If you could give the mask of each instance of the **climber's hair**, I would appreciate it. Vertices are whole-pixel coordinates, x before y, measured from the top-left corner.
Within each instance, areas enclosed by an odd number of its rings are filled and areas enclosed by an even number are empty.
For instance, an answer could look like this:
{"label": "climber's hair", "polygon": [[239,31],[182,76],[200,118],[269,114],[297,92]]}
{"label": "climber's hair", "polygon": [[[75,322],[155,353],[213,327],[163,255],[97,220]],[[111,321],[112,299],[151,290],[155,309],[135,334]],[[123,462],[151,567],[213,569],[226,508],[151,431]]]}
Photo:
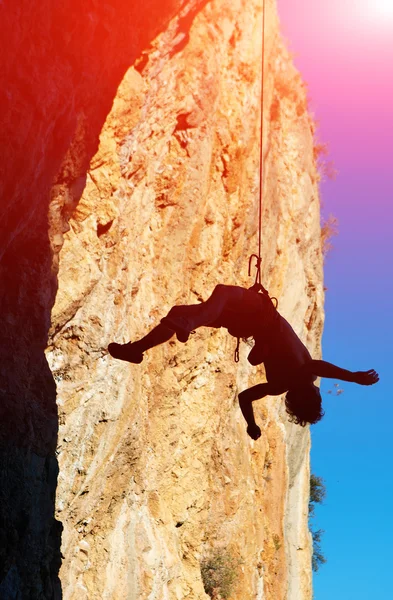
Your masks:
{"label": "climber's hair", "polygon": [[315,424],[324,416],[324,412],[322,408],[322,401],[319,389],[314,385],[304,385],[292,389],[287,392],[285,399],[286,412],[288,413],[290,421],[303,427],[308,424]]}

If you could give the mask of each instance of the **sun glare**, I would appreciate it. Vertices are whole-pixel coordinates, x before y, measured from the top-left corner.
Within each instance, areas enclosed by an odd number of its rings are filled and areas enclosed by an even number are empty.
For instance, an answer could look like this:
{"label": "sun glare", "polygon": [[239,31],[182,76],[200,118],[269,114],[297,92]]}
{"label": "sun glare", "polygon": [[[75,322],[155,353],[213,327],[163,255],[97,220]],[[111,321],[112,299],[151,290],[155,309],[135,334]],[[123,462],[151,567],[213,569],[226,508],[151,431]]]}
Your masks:
{"label": "sun glare", "polygon": [[[346,11],[347,16],[352,18],[352,22],[355,29],[360,25],[363,32],[374,37],[381,34],[385,40],[387,35],[393,39],[393,0],[348,0],[348,4],[341,0],[337,0],[337,6],[340,11]],[[348,11],[351,6],[351,12]]]}
{"label": "sun glare", "polygon": [[378,1],[377,1],[375,5],[374,4],[377,13],[378,13],[382,16],[388,16],[393,17],[393,4],[391,0],[380,0]]}
{"label": "sun glare", "polygon": [[382,21],[389,20],[393,20],[393,0],[367,0],[364,4],[364,8],[365,16],[374,20]]}

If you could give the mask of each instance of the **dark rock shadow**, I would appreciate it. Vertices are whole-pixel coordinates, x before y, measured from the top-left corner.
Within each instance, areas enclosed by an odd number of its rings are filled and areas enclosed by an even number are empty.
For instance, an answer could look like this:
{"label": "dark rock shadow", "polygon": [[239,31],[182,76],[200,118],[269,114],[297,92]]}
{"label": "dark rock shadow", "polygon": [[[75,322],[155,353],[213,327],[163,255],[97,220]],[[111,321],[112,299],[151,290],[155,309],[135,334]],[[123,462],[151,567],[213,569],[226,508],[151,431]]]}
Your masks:
{"label": "dark rock shadow", "polygon": [[62,525],[54,518],[54,510],[58,468],[56,456],[57,428],[56,386],[44,355],[51,306],[55,296],[55,278],[50,275],[51,253],[39,226],[28,235],[18,237],[3,257],[1,268],[1,313],[3,317],[0,354],[0,593],[1,599],[22,598],[61,598],[61,588],[58,575],[61,562],[60,551]]}
{"label": "dark rock shadow", "polygon": [[52,187],[59,184],[72,187],[75,182],[84,181],[90,160],[97,150],[99,135],[122,78],[130,65],[139,64],[140,71],[148,58],[150,42],[178,15],[173,24],[174,44],[167,50],[178,52],[187,41],[187,31],[197,13],[208,0],[147,0],[141,9],[140,3],[121,0],[105,0],[101,2],[69,0],[59,3],[43,0],[38,3],[21,0],[1,6],[0,35],[0,53],[4,60],[0,77],[1,144],[0,148],[0,307],[2,320],[0,343],[0,596],[2,600],[46,598],[60,599],[62,595],[60,579],[62,525],[55,517],[55,501],[58,471],[56,452],[58,425],[55,383],[45,357],[50,320],[57,289],[57,254],[61,248],[62,230],[57,233],[48,216]]}

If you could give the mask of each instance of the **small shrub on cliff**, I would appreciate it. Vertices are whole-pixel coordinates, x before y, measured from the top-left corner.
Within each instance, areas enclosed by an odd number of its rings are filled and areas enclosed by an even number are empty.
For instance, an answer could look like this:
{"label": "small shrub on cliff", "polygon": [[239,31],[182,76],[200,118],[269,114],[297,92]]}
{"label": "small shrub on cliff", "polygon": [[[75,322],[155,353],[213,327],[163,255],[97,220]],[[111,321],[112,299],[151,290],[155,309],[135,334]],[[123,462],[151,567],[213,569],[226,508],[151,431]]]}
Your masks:
{"label": "small shrub on cliff", "polygon": [[239,560],[235,559],[229,552],[217,550],[201,561],[201,571],[202,579],[205,591],[212,599],[217,600],[229,598],[235,581],[237,577],[237,572],[239,565]]}
{"label": "small shrub on cliff", "polygon": [[282,544],[281,543],[280,538],[277,534],[273,535],[273,541],[275,548],[276,551],[280,551],[278,550],[280,549]]}
{"label": "small shrub on cliff", "polygon": [[310,489],[309,508],[309,512],[310,516],[314,516],[314,509],[316,503],[321,504],[323,503],[326,496],[326,489],[323,478],[315,475],[316,474],[311,474],[310,479]]}
{"label": "small shrub on cliff", "polygon": [[335,180],[337,175],[337,171],[332,160],[328,161],[329,149],[328,144],[319,142],[318,140],[315,140],[313,150],[314,156],[315,162],[316,160],[320,180]]}
{"label": "small shrub on cliff", "polygon": [[326,488],[324,484],[324,481],[321,477],[311,474],[310,481],[309,515],[309,526],[312,537],[313,544],[312,567],[313,572],[319,571],[319,567],[327,562],[326,558],[323,554],[321,548],[321,538],[324,531],[321,529],[317,530],[315,529],[311,520],[315,517],[315,504],[322,504],[326,496]]}
{"label": "small shrub on cliff", "polygon": [[325,564],[327,561],[326,557],[322,554],[320,542],[321,542],[321,537],[324,532],[322,529],[316,530],[311,529],[313,545],[312,566],[312,571],[317,572],[322,564]]}
{"label": "small shrub on cliff", "polygon": [[332,248],[332,238],[338,235],[338,220],[334,215],[330,215],[328,218],[321,223],[321,230],[322,252],[324,258]]}

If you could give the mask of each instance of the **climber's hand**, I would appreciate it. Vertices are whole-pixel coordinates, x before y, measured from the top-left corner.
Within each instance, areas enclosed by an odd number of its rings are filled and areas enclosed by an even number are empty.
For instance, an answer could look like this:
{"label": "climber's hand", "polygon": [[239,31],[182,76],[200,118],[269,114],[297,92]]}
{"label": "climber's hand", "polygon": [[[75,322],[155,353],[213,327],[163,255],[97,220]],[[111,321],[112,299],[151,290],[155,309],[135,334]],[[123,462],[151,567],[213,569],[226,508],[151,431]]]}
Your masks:
{"label": "climber's hand", "polygon": [[379,380],[379,376],[377,372],[375,370],[371,369],[372,370],[355,372],[353,374],[353,381],[358,384],[363,385],[372,385],[378,382]]}
{"label": "climber's hand", "polygon": [[247,430],[248,435],[254,440],[257,440],[261,435],[261,430],[258,425],[254,424],[252,425],[248,425]]}

